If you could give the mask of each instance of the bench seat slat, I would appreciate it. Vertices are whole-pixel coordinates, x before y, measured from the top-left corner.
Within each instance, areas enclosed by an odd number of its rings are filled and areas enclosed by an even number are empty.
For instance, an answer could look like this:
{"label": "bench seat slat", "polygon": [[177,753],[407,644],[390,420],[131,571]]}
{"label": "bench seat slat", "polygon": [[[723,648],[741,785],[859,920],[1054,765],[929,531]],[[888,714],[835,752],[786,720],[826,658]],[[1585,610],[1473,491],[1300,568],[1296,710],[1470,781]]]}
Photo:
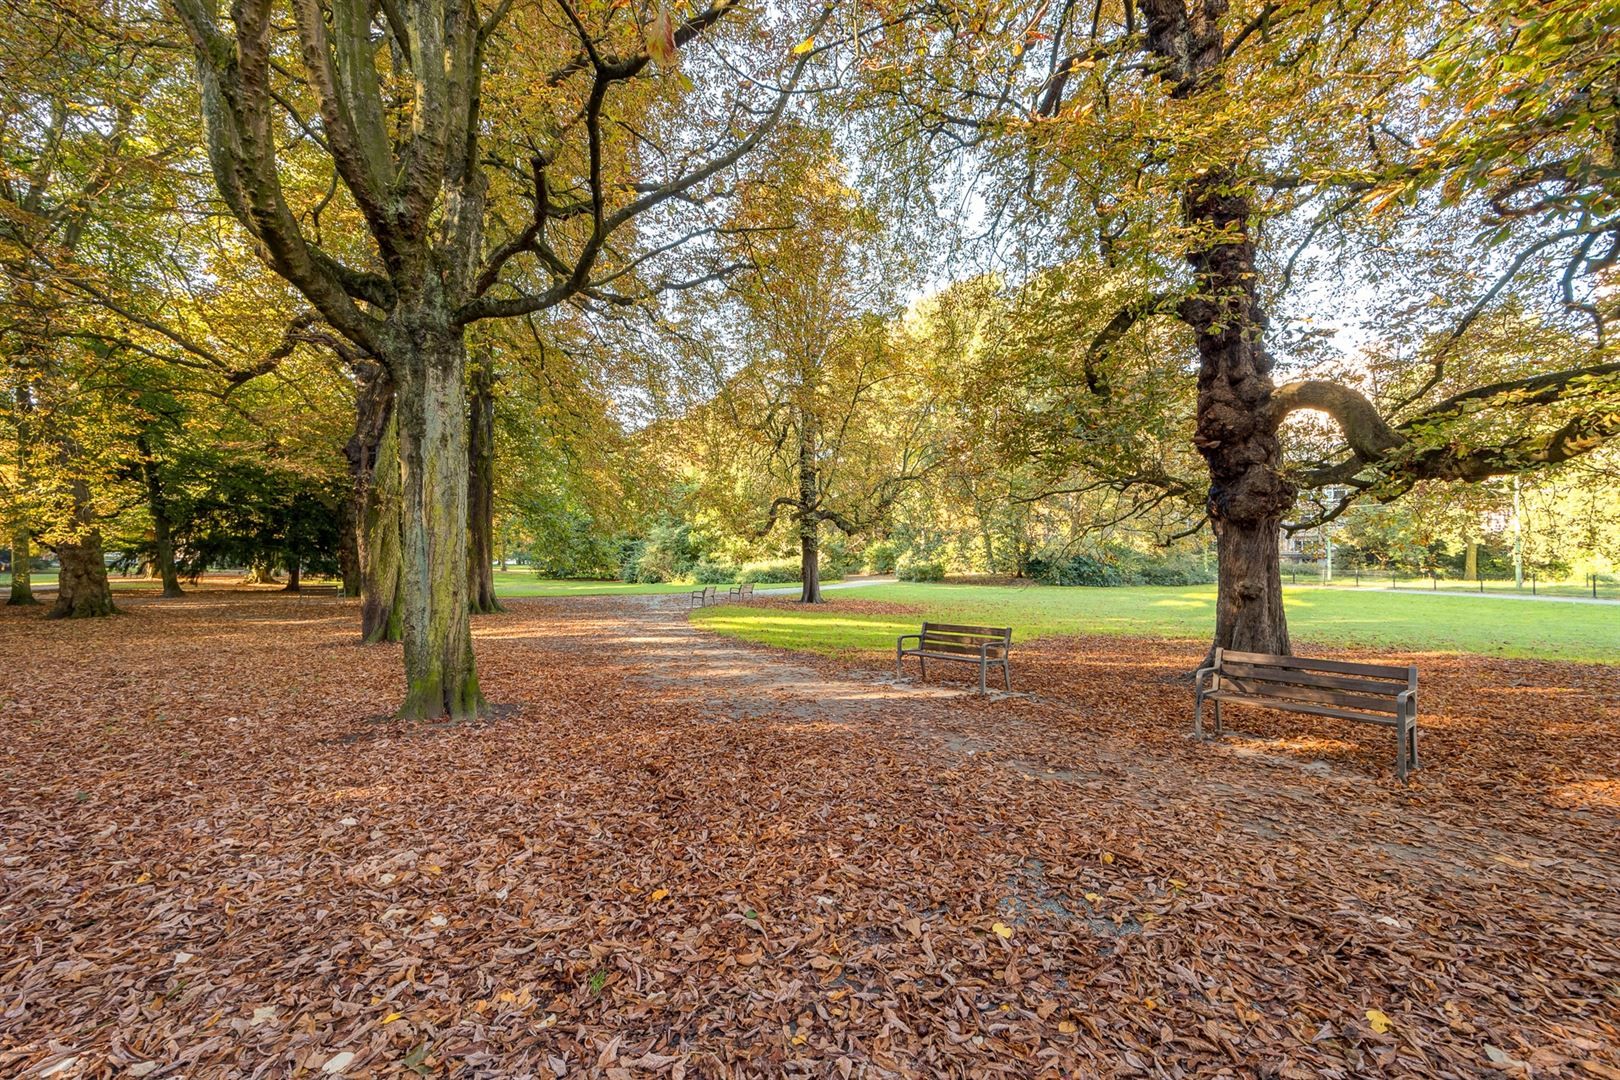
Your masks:
{"label": "bench seat slat", "polygon": [[1333,675],[1324,675],[1284,668],[1234,662],[1222,664],[1222,673],[1235,677],[1379,695],[1387,693],[1394,694],[1407,689],[1407,675],[1403,672],[1399,681],[1362,679]]}
{"label": "bench seat slat", "polygon": [[1229,650],[1222,650],[1223,661],[1270,666],[1276,666],[1389,679],[1407,679],[1410,668],[1385,665],[1378,665],[1294,657]]}
{"label": "bench seat slat", "polygon": [[[1394,717],[1371,714],[1345,709],[1299,702],[1286,704],[1287,711],[1360,721],[1391,727],[1397,726],[1397,721]],[[1204,700],[1246,704],[1275,708],[1280,704],[1275,698],[1254,697],[1249,695],[1222,691],[1204,695]]]}
{"label": "bench seat slat", "polygon": [[1271,702],[1280,707],[1292,708],[1296,702],[1308,702],[1331,705],[1367,712],[1395,714],[1398,709],[1395,692],[1380,696],[1359,695],[1307,686],[1300,686],[1223,676],[1220,681],[1219,691],[1240,694],[1258,700]]}
{"label": "bench seat slat", "polygon": [[[982,653],[978,645],[957,644],[946,642],[925,641],[915,649],[907,651],[938,653],[944,655],[959,656],[976,660]],[[992,648],[985,651],[991,659],[997,659],[1006,652],[1004,648]]]}

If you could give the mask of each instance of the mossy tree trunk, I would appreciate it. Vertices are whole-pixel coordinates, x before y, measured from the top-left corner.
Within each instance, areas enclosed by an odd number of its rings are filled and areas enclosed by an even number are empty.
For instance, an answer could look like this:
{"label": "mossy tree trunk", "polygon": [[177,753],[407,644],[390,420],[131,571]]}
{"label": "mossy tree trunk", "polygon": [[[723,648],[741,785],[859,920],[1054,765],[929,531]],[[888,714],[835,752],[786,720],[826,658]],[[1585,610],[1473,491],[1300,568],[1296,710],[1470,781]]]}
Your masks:
{"label": "mossy tree trunk", "polygon": [[136,443],[146,490],[148,510],[153,522],[154,538],[154,568],[162,583],[161,597],[166,598],[178,598],[183,596],[176,567],[172,533],[173,529],[168,502],[157,463],[151,453],[145,435],[137,436]]}
{"label": "mossy tree trunk", "polygon": [[401,479],[397,420],[391,407],[376,448],[370,477],[365,487],[360,537],[362,576],[362,639],[368,643],[401,641],[403,637],[402,610],[400,605],[401,571]]}
{"label": "mossy tree trunk", "polygon": [[396,409],[401,483],[401,601],[408,692],[399,714],[404,719],[473,718],[483,711],[471,640],[467,568],[468,422],[465,376],[466,355],[463,330],[452,323],[447,304],[428,284],[429,294],[397,309],[387,329],[387,349],[398,386]]}
{"label": "mossy tree trunk", "polygon": [[384,366],[368,360],[353,367],[358,380],[354,431],[344,451],[350,465],[352,484],[348,514],[353,526],[345,531],[353,550],[353,588],[348,587],[349,568],[345,566],[345,594],[359,596],[362,601],[362,639],[369,642],[402,640],[396,599],[399,573],[399,471],[394,382]]}
{"label": "mossy tree trunk", "polygon": [[469,415],[468,522],[468,573],[471,609],[474,614],[488,614],[502,610],[495,594],[493,579],[494,547],[494,378],[488,359],[481,359],[473,364]]}
{"label": "mossy tree trunk", "polygon": [[18,527],[13,534],[11,548],[11,582],[7,604],[11,606],[36,605],[38,601],[33,594],[31,585],[32,541],[29,530],[25,527]]}

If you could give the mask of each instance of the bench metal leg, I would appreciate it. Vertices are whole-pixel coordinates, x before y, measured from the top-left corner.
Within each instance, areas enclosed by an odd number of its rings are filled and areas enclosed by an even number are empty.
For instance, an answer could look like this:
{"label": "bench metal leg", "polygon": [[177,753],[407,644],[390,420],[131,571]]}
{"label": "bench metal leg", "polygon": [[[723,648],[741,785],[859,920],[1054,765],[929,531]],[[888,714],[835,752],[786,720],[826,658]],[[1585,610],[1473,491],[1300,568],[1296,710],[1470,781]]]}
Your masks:
{"label": "bench metal leg", "polygon": [[980,665],[979,682],[979,692],[980,696],[986,696],[987,692],[986,677],[988,663],[981,661]]}
{"label": "bench metal leg", "polygon": [[1409,719],[1403,710],[1399,715],[1396,728],[1397,750],[1397,777],[1403,783],[1407,782],[1409,759],[1409,752],[1411,743],[1410,736]]}
{"label": "bench metal leg", "polygon": [[1407,746],[1409,758],[1409,768],[1416,771],[1420,766],[1417,748],[1417,726],[1414,708],[1407,719]]}
{"label": "bench metal leg", "polygon": [[895,665],[896,673],[896,682],[901,681],[903,677],[902,663],[903,653],[901,646],[897,644]]}
{"label": "bench metal leg", "polygon": [[1204,698],[1203,694],[1200,690],[1195,696],[1195,739],[1204,740],[1203,716],[1204,704]]}
{"label": "bench metal leg", "polygon": [[1223,734],[1222,713],[1222,708],[1220,700],[1213,701],[1213,714],[1215,735],[1218,737]]}
{"label": "bench metal leg", "polygon": [[1010,692],[1010,667],[1008,661],[1003,661],[1002,665],[1004,678],[1004,688],[1006,692]]}
{"label": "bench metal leg", "polygon": [[919,656],[920,670],[920,682],[926,683],[926,658]]}

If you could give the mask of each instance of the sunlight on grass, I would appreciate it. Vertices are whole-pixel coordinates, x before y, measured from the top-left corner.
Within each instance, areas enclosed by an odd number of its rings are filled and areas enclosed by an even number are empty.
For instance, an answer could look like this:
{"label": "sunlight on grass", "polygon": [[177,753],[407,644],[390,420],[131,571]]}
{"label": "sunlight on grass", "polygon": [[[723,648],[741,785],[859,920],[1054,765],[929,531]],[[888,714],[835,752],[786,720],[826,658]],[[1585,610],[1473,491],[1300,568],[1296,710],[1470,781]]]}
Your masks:
{"label": "sunlight on grass", "polygon": [[[830,595],[828,607],[762,611],[740,607],[716,607],[692,613],[693,623],[729,636],[803,651],[892,650],[897,635],[915,631],[923,620],[1013,626],[1015,642],[1051,636],[1096,634],[1201,639],[1211,633],[1215,592],[1208,587],[1054,588],[919,584],[896,584],[863,588],[854,593]],[[1284,588],[1291,633],[1298,651],[1344,646],[1448,654],[1463,653],[1620,664],[1620,608],[1486,597],[1409,594],[1373,589],[1317,589],[1301,586]],[[838,608],[844,598],[906,605],[916,609],[916,616],[865,615]]]}

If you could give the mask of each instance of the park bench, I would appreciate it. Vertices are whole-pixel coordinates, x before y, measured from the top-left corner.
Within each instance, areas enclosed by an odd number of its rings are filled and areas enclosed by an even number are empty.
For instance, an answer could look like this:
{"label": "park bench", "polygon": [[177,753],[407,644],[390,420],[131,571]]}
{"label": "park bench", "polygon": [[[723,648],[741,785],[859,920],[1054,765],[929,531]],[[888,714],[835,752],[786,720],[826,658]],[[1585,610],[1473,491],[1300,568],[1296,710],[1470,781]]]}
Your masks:
{"label": "park bench", "polygon": [[694,606],[701,607],[709,605],[717,600],[717,588],[711,585],[698,590],[692,591],[689,595],[689,608]]}
{"label": "park bench", "polygon": [[754,583],[742,583],[728,590],[727,596],[728,602],[739,602],[751,600],[754,594]]}
{"label": "park bench", "polygon": [[1195,735],[1202,740],[1204,702],[1212,702],[1216,736],[1222,734],[1221,703],[1226,702],[1249,704],[1278,710],[1371,723],[1395,728],[1397,747],[1396,773],[1404,783],[1410,770],[1417,769],[1416,720],[1417,668],[1333,661],[1216,649],[1210,665],[1199,669],[1195,676]]}
{"label": "park bench", "polygon": [[[926,682],[926,664],[928,659],[968,662],[979,665],[979,692],[985,694],[988,667],[999,665],[1003,673],[1005,690],[1010,691],[1009,657],[1012,629],[923,622],[920,633],[903,635],[898,638],[896,649],[896,679],[903,677],[902,662],[905,656],[917,656],[921,666],[921,679]],[[916,639],[918,643],[914,648],[905,648],[907,639]]]}

